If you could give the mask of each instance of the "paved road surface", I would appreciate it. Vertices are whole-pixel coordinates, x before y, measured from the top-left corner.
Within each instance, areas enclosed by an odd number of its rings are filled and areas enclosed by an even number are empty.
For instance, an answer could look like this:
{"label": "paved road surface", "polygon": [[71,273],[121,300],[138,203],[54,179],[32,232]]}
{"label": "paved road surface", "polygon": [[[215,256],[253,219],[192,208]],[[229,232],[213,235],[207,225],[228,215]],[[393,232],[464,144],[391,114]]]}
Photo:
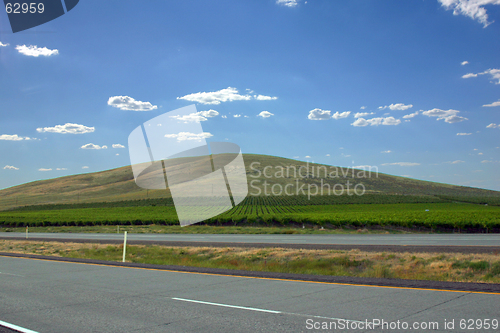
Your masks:
{"label": "paved road surface", "polygon": [[[312,324],[325,322],[329,325],[341,325],[343,319],[351,320],[350,325],[365,325],[375,320],[385,321],[389,325],[396,325],[399,319],[400,325],[430,325],[435,322],[440,326],[435,332],[464,332],[459,326],[461,319],[481,319],[500,320],[500,294],[484,294],[474,293],[358,286],[223,276],[92,265],[17,258],[0,257],[0,320],[42,333],[65,332],[232,332],[333,332],[333,330],[309,330]],[[353,330],[357,332],[386,332],[392,330],[380,327],[375,330]],[[455,329],[444,329],[445,320],[449,323],[454,321]],[[429,328],[407,330],[415,332],[429,332]],[[474,328],[471,332],[495,332]]]}
{"label": "paved road surface", "polygon": [[[317,244],[366,245],[408,245],[431,246],[500,246],[500,234],[396,234],[356,235],[243,235],[217,234],[134,234],[132,233],[128,235],[128,240],[134,241],[155,241],[188,242],[233,243],[239,243],[294,244]],[[94,234],[72,233],[29,233],[30,238],[90,240],[123,240],[123,234]],[[26,233],[9,232],[1,232],[0,238],[13,237],[24,238]]]}

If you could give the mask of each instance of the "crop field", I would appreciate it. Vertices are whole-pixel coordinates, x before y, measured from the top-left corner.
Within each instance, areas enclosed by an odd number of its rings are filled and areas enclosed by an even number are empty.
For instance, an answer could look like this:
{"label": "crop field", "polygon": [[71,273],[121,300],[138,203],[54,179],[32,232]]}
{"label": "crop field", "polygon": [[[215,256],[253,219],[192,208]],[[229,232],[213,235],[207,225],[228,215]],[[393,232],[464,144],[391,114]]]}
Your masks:
{"label": "crop field", "polygon": [[[338,228],[349,226],[365,228],[378,227],[402,227],[412,229],[455,231],[500,232],[500,206],[449,201],[435,197],[385,196],[387,203],[379,203],[382,196],[374,196],[371,201],[366,197],[362,199],[353,198],[349,200],[360,200],[360,203],[344,203],[350,198],[342,198],[338,202],[325,204],[331,198],[319,197],[314,199],[286,197],[249,197],[239,205],[226,212],[202,222],[199,224],[236,226],[253,225]],[[170,200],[143,200],[110,204],[102,203],[71,205],[53,205],[24,207],[20,209],[0,212],[0,226],[7,227],[42,226],[82,226],[105,225],[179,225],[174,205]],[[194,214],[211,208],[202,206],[192,206]]]}

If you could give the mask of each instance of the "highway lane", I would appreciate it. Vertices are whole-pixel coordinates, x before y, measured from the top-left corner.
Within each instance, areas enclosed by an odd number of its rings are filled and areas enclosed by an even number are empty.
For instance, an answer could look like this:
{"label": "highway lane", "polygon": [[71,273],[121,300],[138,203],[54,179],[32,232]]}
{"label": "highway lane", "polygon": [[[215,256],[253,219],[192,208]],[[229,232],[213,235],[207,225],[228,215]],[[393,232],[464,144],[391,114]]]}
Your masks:
{"label": "highway lane", "polygon": [[[332,234],[326,235],[282,235],[256,234],[258,235],[237,234],[138,234],[128,233],[128,240],[133,241],[185,242],[216,243],[276,244],[344,245],[400,245],[409,246],[413,245],[424,246],[500,246],[500,234],[380,234],[358,235],[336,235]],[[44,239],[93,240],[102,241],[111,240],[115,241],[123,240],[123,234],[73,233],[29,233],[29,238]],[[13,232],[0,232],[0,238],[25,238],[25,233]]]}
{"label": "highway lane", "polygon": [[[471,319],[485,321],[500,320],[500,294],[489,294],[344,285],[176,272],[14,258],[0,257],[0,320],[42,333],[61,332],[292,332],[333,332],[333,330],[321,330],[307,329],[324,323],[328,325],[346,325],[345,319],[351,320],[350,325],[366,325],[378,320],[390,325],[418,325],[419,329],[407,330],[415,332],[428,332],[430,325],[438,325],[436,332],[463,332],[459,321]],[[373,330],[361,329],[356,332],[387,332],[391,329],[379,327]],[[445,319],[448,324],[454,323],[455,329],[444,328]],[[474,332],[494,332],[475,327]]]}

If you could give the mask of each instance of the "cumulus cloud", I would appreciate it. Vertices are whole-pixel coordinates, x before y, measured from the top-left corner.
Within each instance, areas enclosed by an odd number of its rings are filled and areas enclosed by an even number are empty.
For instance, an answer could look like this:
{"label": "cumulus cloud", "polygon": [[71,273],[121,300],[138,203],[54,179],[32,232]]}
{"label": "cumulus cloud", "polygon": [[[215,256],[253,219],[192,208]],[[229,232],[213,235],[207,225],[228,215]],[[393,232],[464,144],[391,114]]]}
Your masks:
{"label": "cumulus cloud", "polygon": [[101,146],[91,143],[87,143],[89,144],[86,144],[82,146],[81,145],[81,149],[95,149],[97,150],[101,149],[105,149],[109,148],[105,145]]}
{"label": "cumulus cloud", "polygon": [[46,169],[48,168],[41,168],[39,169],[38,170],[38,171],[42,171],[43,172],[48,171],[52,171],[52,169],[50,168]]}
{"label": "cumulus cloud", "polygon": [[223,115],[220,117],[226,119],[228,117],[225,115]]}
{"label": "cumulus cloud", "polygon": [[485,127],[488,128],[500,128],[500,124],[490,123],[492,124],[490,124],[487,126]]}
{"label": "cumulus cloud", "polygon": [[310,159],[312,157],[310,156],[305,156],[306,159]]}
{"label": "cumulus cloud", "polygon": [[409,104],[410,105],[406,105],[402,103],[398,103],[396,104],[392,104],[388,106],[380,107],[379,108],[379,109],[383,109],[388,108],[393,111],[395,110],[399,110],[403,111],[409,109],[413,107],[413,105]]}
{"label": "cumulus cloud", "polygon": [[27,56],[31,56],[35,57],[44,56],[46,57],[56,55],[60,52],[56,49],[51,50],[45,47],[41,48],[40,48],[35,45],[25,46],[27,45],[17,45],[15,49],[20,53]]}
{"label": "cumulus cloud", "polygon": [[482,106],[484,107],[493,107],[500,106],[500,100],[497,101],[490,104],[486,104]]}
{"label": "cumulus cloud", "polygon": [[358,112],[354,114],[354,118],[359,118],[366,117],[366,116],[374,114],[374,112]]}
{"label": "cumulus cloud", "polygon": [[366,106],[361,106],[360,109],[362,110],[366,109]]}
{"label": "cumulus cloud", "polygon": [[262,95],[254,95],[254,99],[259,100],[274,100],[278,99],[278,97],[274,97]]}
{"label": "cumulus cloud", "polygon": [[247,89],[248,94],[244,95],[239,94],[239,90],[233,87],[228,87],[228,88],[213,92],[201,92],[189,94],[181,97],[177,97],[177,99],[181,99],[202,104],[212,104],[217,105],[223,102],[242,100],[275,100],[279,97],[275,97],[263,95],[249,95],[254,91]]}
{"label": "cumulus cloud", "polygon": [[404,162],[397,162],[393,163],[385,163],[381,165],[386,166],[391,165],[406,166],[415,166],[420,165],[420,163]]}
{"label": "cumulus cloud", "polygon": [[233,117],[238,118],[242,116],[241,114],[237,114],[233,115]]}
{"label": "cumulus cloud", "polygon": [[156,105],[152,105],[150,102],[146,102],[138,101],[131,97],[127,96],[113,96],[108,99],[107,104],[121,110],[134,111],[150,111],[154,110],[158,108]]}
{"label": "cumulus cloud", "polygon": [[268,111],[263,111],[261,112],[257,115],[263,118],[268,118],[272,116],[273,116],[275,115]]}
{"label": "cumulus cloud", "polygon": [[34,138],[18,136],[17,134],[11,135],[3,134],[1,135],[0,136],[0,140],[11,141],[31,140],[39,140],[35,138]]}
{"label": "cumulus cloud", "polygon": [[166,134],[165,137],[168,138],[176,138],[178,142],[182,141],[191,140],[201,141],[203,139],[209,138],[213,136],[212,134],[207,132],[203,132],[198,134],[187,132],[181,132],[177,134]]}
{"label": "cumulus cloud", "polygon": [[389,125],[398,125],[402,122],[401,121],[400,119],[395,119],[395,118],[391,116],[392,117],[379,117],[370,119],[360,118],[359,118],[351,124],[352,126],[359,127],[364,127],[370,125],[370,126]]}
{"label": "cumulus cloud", "polygon": [[444,119],[446,123],[455,123],[463,121],[469,119],[464,117],[458,116],[459,111],[450,109],[451,110],[443,110],[435,108],[435,109],[430,110],[422,112],[423,115],[430,117],[437,117],[437,121],[438,120]]}
{"label": "cumulus cloud", "polygon": [[409,119],[414,117],[418,115],[419,113],[417,110],[416,112],[403,116],[404,119]]}
{"label": "cumulus cloud", "polygon": [[88,166],[83,166],[82,169],[88,169],[90,167]]}
{"label": "cumulus cloud", "polygon": [[350,114],[352,112],[348,111],[346,111],[341,113],[337,112],[336,113],[332,115],[332,118],[336,120],[344,118],[347,118]]}
{"label": "cumulus cloud", "polygon": [[207,111],[202,111],[181,116],[177,115],[178,116],[170,116],[170,117],[184,122],[185,123],[194,122],[207,121],[207,118],[215,117],[216,116],[220,113],[212,109]]}
{"label": "cumulus cloud", "polygon": [[460,136],[467,136],[473,134],[471,133],[458,133],[455,135]]}
{"label": "cumulus cloud", "polygon": [[462,76],[462,78],[469,78],[476,77],[480,75],[490,75],[492,80],[491,82],[495,84],[500,84],[500,69],[489,69],[485,71],[480,73],[469,73]]}
{"label": "cumulus cloud", "polygon": [[461,66],[466,65],[470,63],[467,61],[464,61],[460,64],[463,65]]}
{"label": "cumulus cloud", "polygon": [[120,144],[112,144],[112,148],[124,148],[126,147]]}
{"label": "cumulus cloud", "polygon": [[317,108],[310,111],[309,112],[308,119],[313,120],[327,120],[331,118],[331,111],[327,110],[323,110],[321,109]]}
{"label": "cumulus cloud", "polygon": [[276,3],[276,4],[285,6],[290,7],[294,7],[298,5],[298,0],[277,0]]}
{"label": "cumulus cloud", "polygon": [[7,165],[2,169],[7,170],[18,170],[20,169],[14,166],[8,165]]}
{"label": "cumulus cloud", "polygon": [[453,15],[462,15],[467,16],[481,23],[485,28],[493,22],[488,22],[488,16],[486,10],[483,6],[490,5],[500,5],[500,0],[438,0],[441,4],[444,7],[448,10],[453,10]]}
{"label": "cumulus cloud", "polygon": [[9,46],[8,42],[7,44],[2,44],[4,43],[0,42],[0,47],[4,47]]}
{"label": "cumulus cloud", "polygon": [[37,132],[42,133],[46,132],[64,134],[81,134],[90,133],[95,131],[95,127],[88,127],[83,125],[71,123],[67,123],[63,125],[57,125],[53,127],[36,128]]}
{"label": "cumulus cloud", "polygon": [[181,99],[193,102],[204,104],[213,104],[217,105],[223,102],[239,100],[250,100],[252,97],[249,95],[240,95],[237,89],[232,87],[228,87],[228,88],[213,92],[202,92],[194,93],[181,97],[177,97],[177,99]]}

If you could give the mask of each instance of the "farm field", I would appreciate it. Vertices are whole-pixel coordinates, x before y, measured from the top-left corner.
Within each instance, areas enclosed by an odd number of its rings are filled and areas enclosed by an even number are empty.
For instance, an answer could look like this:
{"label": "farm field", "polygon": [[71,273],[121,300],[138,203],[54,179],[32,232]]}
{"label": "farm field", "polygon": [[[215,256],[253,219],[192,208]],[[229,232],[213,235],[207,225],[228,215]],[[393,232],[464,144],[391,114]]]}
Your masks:
{"label": "farm field", "polygon": [[[443,202],[372,204],[324,204],[306,205],[278,203],[281,199],[274,197],[275,204],[244,204],[198,224],[213,226],[245,226],[318,227],[323,227],[327,229],[349,227],[363,228],[400,227],[416,230],[424,230],[494,232],[500,232],[500,207],[466,203]],[[38,210],[26,209],[0,212],[0,225],[4,227],[26,227],[117,225],[179,225],[174,206],[168,204],[163,206],[158,205],[119,207],[96,207],[80,208],[42,207]],[[209,209],[205,207],[193,206],[194,210]]]}

